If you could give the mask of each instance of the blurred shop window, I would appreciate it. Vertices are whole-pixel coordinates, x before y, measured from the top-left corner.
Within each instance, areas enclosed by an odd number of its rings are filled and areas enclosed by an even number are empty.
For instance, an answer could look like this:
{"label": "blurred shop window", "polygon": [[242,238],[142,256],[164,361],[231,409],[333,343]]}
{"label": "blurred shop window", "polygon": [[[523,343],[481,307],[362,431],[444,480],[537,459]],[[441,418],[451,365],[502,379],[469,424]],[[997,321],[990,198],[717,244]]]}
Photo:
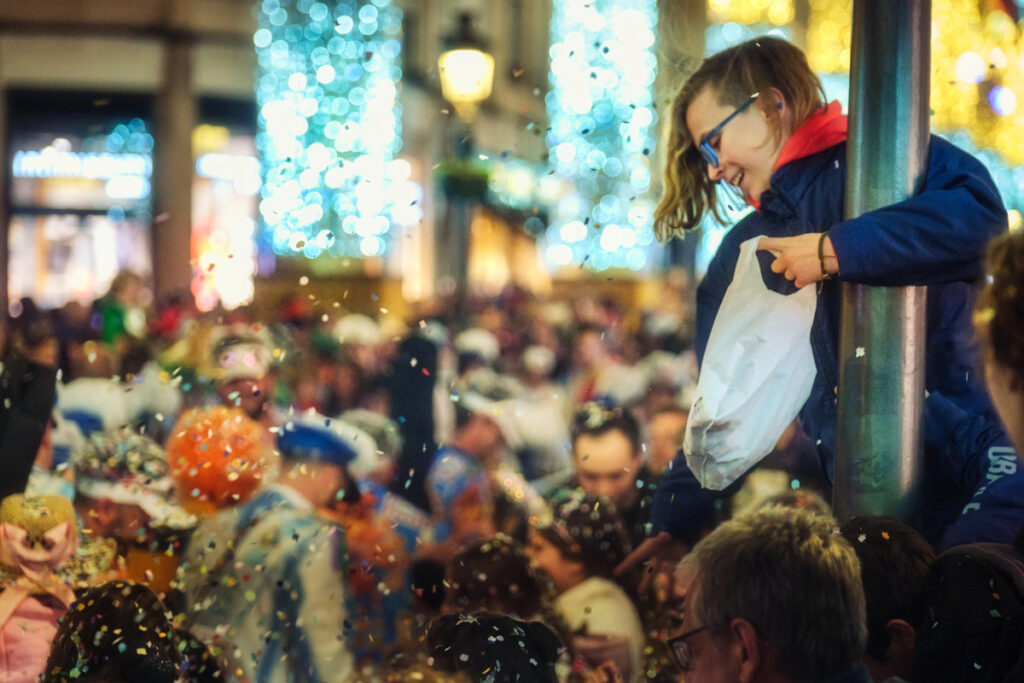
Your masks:
{"label": "blurred shop window", "polygon": [[[193,267],[191,290],[199,311],[209,311],[218,306],[228,310],[251,302],[254,290],[253,279],[260,263],[256,221],[261,183],[260,167],[254,140],[255,111],[252,103],[203,100],[200,107],[203,123],[193,131],[192,144],[195,161],[195,174],[193,179],[191,256]],[[264,275],[272,267],[272,263],[264,263]]]}
{"label": "blurred shop window", "polygon": [[8,290],[11,303],[28,296],[43,308],[56,308],[74,300],[88,304],[106,292],[119,270],[131,270],[148,280],[152,270],[150,241],[153,138],[146,120],[148,102],[135,98],[102,97],[71,93],[58,94],[20,91],[9,93],[9,152],[11,217],[8,227]]}

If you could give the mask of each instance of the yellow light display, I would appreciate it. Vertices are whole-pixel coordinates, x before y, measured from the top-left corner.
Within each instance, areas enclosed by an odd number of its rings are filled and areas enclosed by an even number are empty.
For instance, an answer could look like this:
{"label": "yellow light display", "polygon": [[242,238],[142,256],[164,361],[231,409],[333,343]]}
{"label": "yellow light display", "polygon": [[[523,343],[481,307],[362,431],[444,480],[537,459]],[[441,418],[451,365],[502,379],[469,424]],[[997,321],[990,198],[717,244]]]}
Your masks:
{"label": "yellow light display", "polygon": [[795,9],[794,0],[708,0],[708,18],[710,22],[719,23],[733,22],[746,25],[755,24],[763,24],[784,25],[793,21],[795,16]]}
{"label": "yellow light display", "polygon": [[[1011,165],[1024,164],[1024,32],[1001,10],[984,11],[983,3],[965,0],[933,0],[932,11],[931,95],[932,127],[940,131],[969,130],[975,144],[997,150]],[[820,74],[849,71],[852,13],[852,0],[810,0],[807,33],[807,55],[811,67]],[[718,5],[727,5],[735,15],[743,14],[735,5],[749,5],[754,12],[754,0],[744,3],[709,0],[709,15],[715,17]]]}
{"label": "yellow light display", "polygon": [[812,69],[819,73],[830,73],[848,71],[850,66],[852,10],[852,0],[811,0],[806,39],[808,60]]}

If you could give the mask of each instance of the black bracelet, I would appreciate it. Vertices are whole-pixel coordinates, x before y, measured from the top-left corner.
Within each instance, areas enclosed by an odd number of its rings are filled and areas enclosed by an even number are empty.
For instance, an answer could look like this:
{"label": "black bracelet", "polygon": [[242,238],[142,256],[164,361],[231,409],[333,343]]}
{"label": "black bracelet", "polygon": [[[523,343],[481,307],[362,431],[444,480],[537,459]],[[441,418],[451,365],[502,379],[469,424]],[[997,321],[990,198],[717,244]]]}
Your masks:
{"label": "black bracelet", "polygon": [[828,234],[827,232],[821,232],[819,239],[817,251],[821,270],[821,280],[823,281],[832,279],[832,275],[826,271],[824,260],[824,241]]}

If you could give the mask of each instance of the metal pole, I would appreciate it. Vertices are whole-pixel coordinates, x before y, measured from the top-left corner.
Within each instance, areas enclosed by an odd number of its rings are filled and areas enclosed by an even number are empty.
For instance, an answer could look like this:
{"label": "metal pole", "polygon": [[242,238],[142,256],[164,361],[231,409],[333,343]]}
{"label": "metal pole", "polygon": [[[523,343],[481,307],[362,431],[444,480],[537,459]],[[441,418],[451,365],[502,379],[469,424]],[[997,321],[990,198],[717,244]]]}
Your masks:
{"label": "metal pole", "polygon": [[[839,357],[838,415],[834,491],[834,507],[839,520],[854,514],[891,514],[908,521],[917,517],[925,362],[925,287],[879,288],[843,283]],[[848,218],[897,202],[915,194],[925,176],[929,136],[929,98],[930,0],[854,0],[847,171],[845,211]]]}
{"label": "metal pole", "polygon": [[190,253],[192,222],[192,180],[194,165],[191,142],[196,122],[196,102],[192,87],[192,41],[186,38],[170,36],[164,45],[163,83],[156,102],[157,136],[157,156],[154,173],[157,184],[155,215],[159,217],[151,232],[153,263],[154,293],[159,300],[173,294],[189,292],[192,276],[192,270],[187,257]]}

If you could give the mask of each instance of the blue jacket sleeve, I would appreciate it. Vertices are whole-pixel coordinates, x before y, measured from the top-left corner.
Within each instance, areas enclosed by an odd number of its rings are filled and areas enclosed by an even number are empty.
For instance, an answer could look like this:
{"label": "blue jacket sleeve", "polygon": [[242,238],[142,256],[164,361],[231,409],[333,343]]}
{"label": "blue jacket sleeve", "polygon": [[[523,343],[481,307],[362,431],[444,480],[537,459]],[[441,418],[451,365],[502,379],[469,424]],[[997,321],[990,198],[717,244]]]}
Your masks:
{"label": "blue jacket sleeve", "polygon": [[711,491],[702,487],[687,465],[683,451],[680,449],[673,460],[663,474],[652,502],[651,515],[652,533],[667,531],[691,546],[698,540],[702,531],[708,527],[714,512],[714,502],[716,496],[722,497],[733,492],[731,487],[725,491]]}
{"label": "blue jacket sleeve", "polygon": [[909,199],[836,224],[828,231],[836,253],[842,279],[863,284],[881,286],[924,285],[955,281],[976,281],[982,274],[981,258],[987,241],[1007,228],[1007,215],[997,189],[988,172],[978,160],[944,140],[933,136],[930,143],[926,181],[922,191]]}
{"label": "blue jacket sleeve", "polygon": [[945,548],[966,543],[987,542],[1011,543],[1024,521],[1024,470],[1005,431],[994,415],[974,415],[966,412],[937,392],[932,392],[925,401],[925,437],[929,452],[939,455],[939,462],[932,464],[971,497],[956,520],[945,530],[940,547]]}
{"label": "blue jacket sleeve", "polygon": [[939,456],[939,462],[935,463],[944,475],[954,483],[966,494],[974,492],[987,483],[993,454],[1008,454],[1015,457],[1015,450],[1004,428],[994,414],[977,415],[963,409],[953,401],[937,392],[931,392],[926,399],[924,408],[925,428],[925,439],[928,452]]}

